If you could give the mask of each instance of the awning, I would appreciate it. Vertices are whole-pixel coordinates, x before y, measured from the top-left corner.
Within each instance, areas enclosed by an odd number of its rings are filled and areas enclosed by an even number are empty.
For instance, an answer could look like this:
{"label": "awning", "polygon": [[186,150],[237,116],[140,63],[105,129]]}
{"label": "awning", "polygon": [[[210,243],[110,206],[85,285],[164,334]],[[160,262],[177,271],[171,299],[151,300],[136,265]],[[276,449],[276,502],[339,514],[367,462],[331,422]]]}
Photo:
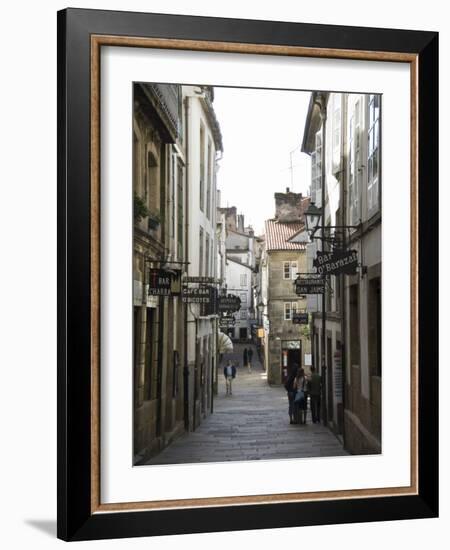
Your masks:
{"label": "awning", "polygon": [[219,332],[218,337],[218,352],[221,354],[233,351],[233,344],[229,336],[222,332]]}

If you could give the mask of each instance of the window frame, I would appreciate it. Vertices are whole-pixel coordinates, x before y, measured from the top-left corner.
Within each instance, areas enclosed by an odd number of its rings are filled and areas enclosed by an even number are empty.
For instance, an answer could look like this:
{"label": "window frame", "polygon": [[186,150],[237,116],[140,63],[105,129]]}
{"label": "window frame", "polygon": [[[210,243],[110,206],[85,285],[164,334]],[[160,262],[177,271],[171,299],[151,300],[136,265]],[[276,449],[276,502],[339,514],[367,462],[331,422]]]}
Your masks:
{"label": "window frame", "polygon": [[[292,302],[284,302],[284,321],[292,321]],[[287,308],[289,311],[289,317],[287,313],[287,312]]]}

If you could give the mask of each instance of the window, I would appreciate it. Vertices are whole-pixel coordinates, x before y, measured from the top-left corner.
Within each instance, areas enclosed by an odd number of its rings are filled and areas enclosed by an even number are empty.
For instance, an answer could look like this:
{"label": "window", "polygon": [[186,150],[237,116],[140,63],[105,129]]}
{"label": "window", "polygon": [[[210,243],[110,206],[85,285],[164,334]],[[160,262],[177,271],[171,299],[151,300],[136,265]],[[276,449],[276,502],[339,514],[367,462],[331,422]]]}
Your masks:
{"label": "window", "polygon": [[144,199],[148,208],[152,211],[159,210],[159,172],[157,159],[155,157],[152,152],[148,152],[147,157],[146,180],[146,184],[144,190]]}
{"label": "window", "polygon": [[203,241],[204,233],[203,228],[200,228],[199,237],[199,276],[203,276],[203,262],[204,248]]}
{"label": "window", "polygon": [[317,197],[316,195],[317,191],[321,190],[322,164],[322,134],[320,129],[316,134],[315,139],[315,150],[312,154],[311,159],[311,198],[313,202],[317,202]]}
{"label": "window", "polygon": [[141,173],[140,166],[140,155],[139,142],[137,136],[135,132],[133,132],[133,179],[134,191],[137,195],[141,196],[142,193],[140,187],[140,179]]}
{"label": "window", "polygon": [[181,164],[178,164],[177,187],[177,230],[178,252],[178,259],[182,259],[183,255],[183,190],[184,192],[183,183],[183,169]]}
{"label": "window", "polygon": [[246,287],[247,285],[247,274],[241,274],[240,277],[240,286],[242,287]]}
{"label": "window", "polygon": [[299,311],[298,302],[296,301],[294,302],[285,302],[284,305],[284,319],[287,320],[292,320],[294,314],[298,312]]}
{"label": "window", "polygon": [[333,108],[332,131],[332,153],[333,173],[340,169],[341,145],[341,94],[333,94]]}
{"label": "window", "polygon": [[171,222],[170,226],[171,230],[171,235],[170,233],[171,238],[175,238],[175,231],[176,211],[175,192],[176,192],[175,188],[176,184],[175,163],[175,154],[171,154],[171,194],[170,198],[171,204]]}
{"label": "window", "polygon": [[291,279],[294,280],[297,278],[298,266],[297,262],[295,261],[296,262],[291,262]]}
{"label": "window", "polygon": [[240,319],[242,320],[246,320],[247,318],[247,310],[243,309],[241,309],[240,312]]}
{"label": "window", "polygon": [[205,275],[208,276],[210,275],[210,240],[209,235],[210,234],[206,233],[206,238],[205,249],[206,253],[205,268]]}
{"label": "window", "polygon": [[206,181],[207,186],[206,205],[206,214],[208,219],[211,219],[211,189],[212,179],[211,181],[212,176],[211,155],[212,147],[211,142],[212,141],[208,140],[207,163],[207,183]]}
{"label": "window", "polygon": [[283,262],[283,276],[284,280],[293,280],[297,278],[298,264],[296,261],[285,261],[287,262]]}
{"label": "window", "polygon": [[349,149],[348,153],[349,163],[349,186],[349,223],[354,226],[358,223],[360,216],[359,210],[360,206],[359,202],[360,190],[361,188],[360,183],[362,175],[361,158],[361,105],[359,99],[354,106],[354,110],[349,122]]}
{"label": "window", "polygon": [[246,305],[247,301],[247,293],[243,292],[245,293],[240,293],[240,297],[241,303],[245,303]]}
{"label": "window", "polygon": [[368,141],[368,170],[367,193],[367,206],[369,212],[378,207],[378,197],[379,165],[379,152],[380,130],[379,126],[380,112],[380,95],[369,95],[369,118]]}
{"label": "window", "polygon": [[205,165],[204,161],[205,153],[205,133],[203,124],[200,124],[200,183],[199,188],[200,198],[199,196],[200,204],[200,209],[204,212],[204,194],[205,172]]}
{"label": "window", "polygon": [[292,320],[292,315],[291,302],[285,302],[284,305],[284,320]]}

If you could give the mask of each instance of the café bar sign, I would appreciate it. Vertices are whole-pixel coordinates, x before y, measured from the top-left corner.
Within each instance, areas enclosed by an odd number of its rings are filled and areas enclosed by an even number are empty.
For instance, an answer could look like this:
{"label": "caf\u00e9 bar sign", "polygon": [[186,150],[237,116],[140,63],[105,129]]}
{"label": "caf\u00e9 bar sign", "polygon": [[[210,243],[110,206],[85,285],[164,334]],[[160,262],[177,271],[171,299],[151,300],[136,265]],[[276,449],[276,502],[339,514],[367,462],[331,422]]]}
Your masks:
{"label": "caf\u00e9 bar sign", "polygon": [[175,270],[171,271],[167,271],[160,269],[149,269],[148,292],[149,296],[171,296],[180,294],[180,272]]}
{"label": "caf\u00e9 bar sign", "polygon": [[209,304],[213,303],[215,299],[214,287],[209,286],[205,286],[193,287],[183,286],[181,294],[182,298],[182,302],[186,303]]}
{"label": "caf\u00e9 bar sign", "polygon": [[295,290],[297,295],[319,294],[323,294],[325,291],[325,280],[321,278],[313,277],[308,278],[304,277],[296,279],[295,284]]}
{"label": "caf\u00e9 bar sign", "polygon": [[313,266],[315,267],[318,274],[323,275],[355,274],[358,266],[358,258],[357,251],[351,250],[334,249],[332,252],[322,252],[318,251],[316,254],[316,259],[313,260]]}

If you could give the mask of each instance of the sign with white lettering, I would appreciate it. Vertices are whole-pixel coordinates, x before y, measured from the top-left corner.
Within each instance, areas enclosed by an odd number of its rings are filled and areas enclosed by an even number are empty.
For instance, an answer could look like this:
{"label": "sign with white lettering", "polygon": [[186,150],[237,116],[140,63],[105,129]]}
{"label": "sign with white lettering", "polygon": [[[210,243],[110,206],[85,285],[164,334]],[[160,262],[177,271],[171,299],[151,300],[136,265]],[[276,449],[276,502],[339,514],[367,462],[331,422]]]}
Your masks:
{"label": "sign with white lettering", "polygon": [[309,318],[308,313],[302,312],[295,312],[294,314],[293,312],[292,320],[294,324],[308,324],[309,320]]}
{"label": "sign with white lettering", "polygon": [[219,296],[218,303],[218,308],[219,312],[231,312],[238,311],[241,306],[241,301],[239,297],[234,295],[229,295],[227,296]]}
{"label": "sign with white lettering", "polygon": [[324,275],[355,274],[358,263],[358,258],[357,251],[353,250],[344,250],[335,248],[332,252],[321,252],[319,250],[316,254],[316,259],[313,260],[313,265],[316,269],[318,274]]}
{"label": "sign with white lettering", "polygon": [[225,317],[220,319],[219,324],[220,327],[225,328],[235,326],[236,322],[237,321],[233,318],[235,317]]}
{"label": "sign with white lettering", "polygon": [[295,290],[297,295],[319,294],[323,294],[325,291],[325,279],[315,277],[303,278],[298,277],[295,281]]}
{"label": "sign with white lettering", "polygon": [[187,276],[183,279],[183,283],[195,283],[212,284],[216,284],[220,283],[220,279],[217,279],[213,277],[201,276]]}
{"label": "sign with white lettering", "polygon": [[167,271],[160,269],[153,268],[149,270],[148,293],[151,296],[170,296],[179,294],[179,277],[177,271]]}
{"label": "sign with white lettering", "polygon": [[181,294],[183,303],[211,304],[214,300],[214,291],[213,287],[208,286],[192,287],[183,286]]}

